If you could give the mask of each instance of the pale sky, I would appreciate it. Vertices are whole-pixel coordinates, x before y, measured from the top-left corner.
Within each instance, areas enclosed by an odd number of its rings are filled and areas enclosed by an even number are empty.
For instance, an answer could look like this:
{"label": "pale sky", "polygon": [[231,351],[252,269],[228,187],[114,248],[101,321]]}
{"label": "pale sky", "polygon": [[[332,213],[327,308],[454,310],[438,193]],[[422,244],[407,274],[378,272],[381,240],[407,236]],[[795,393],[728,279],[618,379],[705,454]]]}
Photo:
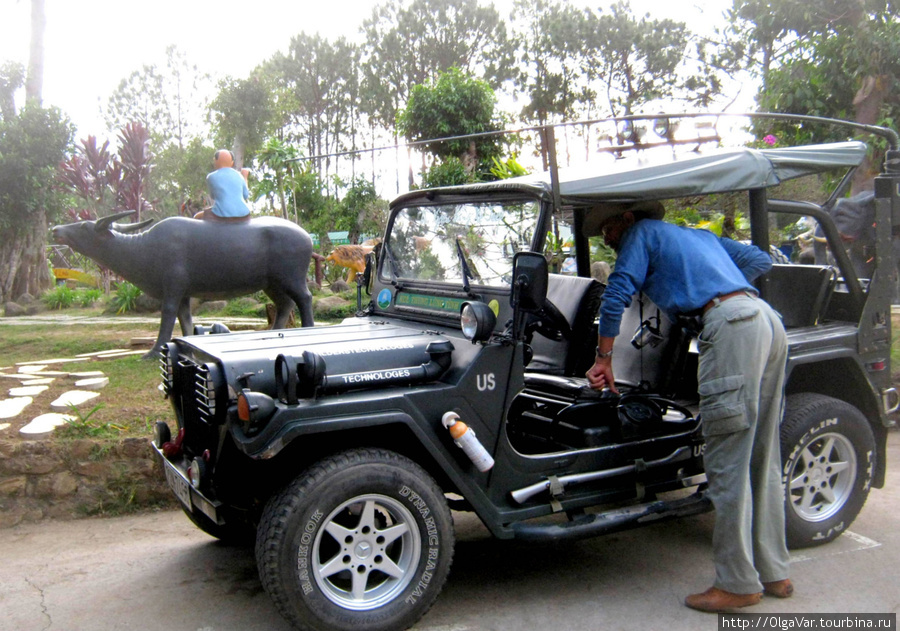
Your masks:
{"label": "pale sky", "polygon": [[[312,2],[308,0],[266,0],[202,2],[195,0],[153,0],[147,3],[130,0],[46,0],[45,69],[43,89],[44,105],[58,105],[77,124],[79,137],[89,134],[106,135],[100,111],[121,80],[145,64],[164,65],[166,47],[173,44],[186,54],[187,60],[215,76],[245,77],[254,67],[278,51],[285,51],[293,35],[318,32],[329,40],[341,36],[357,41],[360,24],[369,16],[377,0],[336,0]],[[694,31],[722,21],[721,14],[731,4],[730,0],[632,0],[633,11],[647,11],[655,18],[672,18],[685,21]],[[0,0],[0,64],[12,59],[27,65],[30,30],[30,0]],[[608,6],[609,0],[571,0],[576,6]],[[513,0],[493,0],[503,17],[507,16]]]}

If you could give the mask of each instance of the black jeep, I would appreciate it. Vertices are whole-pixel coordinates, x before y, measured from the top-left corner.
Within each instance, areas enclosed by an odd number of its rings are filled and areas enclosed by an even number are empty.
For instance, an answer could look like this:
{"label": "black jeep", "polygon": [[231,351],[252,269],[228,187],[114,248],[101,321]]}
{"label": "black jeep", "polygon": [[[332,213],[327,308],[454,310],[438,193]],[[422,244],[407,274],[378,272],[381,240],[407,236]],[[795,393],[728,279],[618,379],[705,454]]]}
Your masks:
{"label": "black jeep", "polygon": [[[886,433],[899,400],[890,382],[892,231],[900,222],[900,153],[894,131],[868,127],[889,144],[885,171],[875,179],[874,274],[857,277],[829,212],[846,192],[850,175],[865,159],[868,144],[852,141],[779,149],[723,149],[677,152],[670,137],[663,148],[616,146],[583,168],[473,185],[410,192],[393,201],[384,240],[363,281],[372,300],[341,325],[292,330],[191,336],[168,343],[162,362],[163,388],[177,416],[177,433],[160,423],[153,443],[171,486],[193,522],[216,538],[254,541],[261,580],[282,614],[298,628],[388,630],[409,627],[427,611],[447,578],[455,544],[451,509],[474,511],[496,538],[553,541],[596,535],[708,510],[696,378],[696,321],[688,316],[671,321],[643,296],[635,296],[624,322],[614,357],[620,395],[589,390],[583,375],[594,359],[597,311],[605,285],[591,278],[591,238],[598,234],[599,221],[624,203],[730,195],[750,221],[752,241],[768,251],[771,227],[806,215],[819,223],[830,247],[831,263],[780,263],[757,284],[762,296],[783,315],[789,338],[786,411],[781,432],[789,546],[798,547],[829,542],[850,526],[872,488],[884,484]],[[815,201],[787,201],[773,195],[788,179],[835,176],[831,197]],[[544,129],[554,165],[553,129]],[[850,136],[862,127],[835,121]]]}

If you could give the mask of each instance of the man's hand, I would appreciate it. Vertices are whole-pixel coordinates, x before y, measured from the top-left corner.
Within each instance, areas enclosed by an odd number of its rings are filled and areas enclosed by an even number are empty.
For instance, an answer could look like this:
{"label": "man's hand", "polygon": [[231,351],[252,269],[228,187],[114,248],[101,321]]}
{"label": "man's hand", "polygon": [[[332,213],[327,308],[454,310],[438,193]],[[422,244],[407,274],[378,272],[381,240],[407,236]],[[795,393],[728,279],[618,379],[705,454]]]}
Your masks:
{"label": "man's hand", "polygon": [[591,388],[597,390],[601,390],[608,387],[613,393],[619,394],[616,387],[612,369],[612,358],[596,358],[593,366],[587,371],[586,376]]}

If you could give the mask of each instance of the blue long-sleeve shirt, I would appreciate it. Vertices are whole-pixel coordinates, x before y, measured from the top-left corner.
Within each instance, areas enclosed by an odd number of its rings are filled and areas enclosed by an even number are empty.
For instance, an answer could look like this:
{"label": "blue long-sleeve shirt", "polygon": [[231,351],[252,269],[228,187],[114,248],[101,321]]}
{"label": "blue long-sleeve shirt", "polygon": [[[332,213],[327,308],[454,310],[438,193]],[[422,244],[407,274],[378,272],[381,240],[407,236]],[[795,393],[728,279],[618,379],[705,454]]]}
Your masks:
{"label": "blue long-sleeve shirt", "polygon": [[213,201],[212,212],[216,215],[223,217],[243,217],[249,215],[250,209],[245,200],[249,199],[249,191],[246,183],[242,175],[234,169],[229,167],[224,167],[207,174],[207,183],[210,195]]}
{"label": "blue long-sleeve shirt", "polygon": [[630,304],[633,296],[641,290],[670,317],[697,311],[717,296],[744,289],[753,290],[752,280],[772,268],[771,257],[758,248],[719,237],[708,231],[681,227],[658,220],[646,219],[637,222],[624,233],[613,273],[610,276],[600,309],[599,336],[614,337],[618,335],[623,312]]}

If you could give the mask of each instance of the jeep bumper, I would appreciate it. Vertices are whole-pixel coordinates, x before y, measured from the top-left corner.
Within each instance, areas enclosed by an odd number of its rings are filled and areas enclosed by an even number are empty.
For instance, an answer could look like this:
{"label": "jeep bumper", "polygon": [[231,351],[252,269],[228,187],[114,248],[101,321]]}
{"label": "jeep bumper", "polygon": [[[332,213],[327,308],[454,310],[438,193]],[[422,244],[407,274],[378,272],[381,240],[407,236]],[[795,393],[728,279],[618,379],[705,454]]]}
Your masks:
{"label": "jeep bumper", "polygon": [[167,459],[159,447],[150,442],[154,453],[161,463],[168,484],[176,497],[185,509],[194,513],[199,512],[207,516],[213,523],[221,525],[223,523],[219,516],[219,509],[221,503],[208,498],[190,484],[184,463],[174,463]]}

